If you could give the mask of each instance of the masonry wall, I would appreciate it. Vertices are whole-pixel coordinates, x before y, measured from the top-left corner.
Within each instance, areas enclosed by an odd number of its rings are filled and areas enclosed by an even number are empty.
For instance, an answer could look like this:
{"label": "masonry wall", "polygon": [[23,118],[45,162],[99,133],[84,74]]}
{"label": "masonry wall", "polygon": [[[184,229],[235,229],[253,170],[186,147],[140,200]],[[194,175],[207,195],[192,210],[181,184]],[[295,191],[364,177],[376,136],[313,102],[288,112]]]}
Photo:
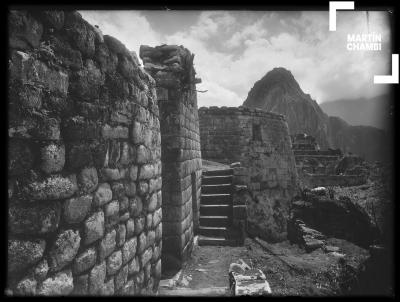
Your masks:
{"label": "masonry wall", "polygon": [[9,16],[9,87],[8,206],[8,295],[133,295],[156,292],[161,274],[161,251],[162,245],[161,142],[159,116],[154,80],[139,66],[137,57],[115,38],[103,35],[75,12],[59,11],[12,11]]}
{"label": "masonry wall", "polygon": [[287,124],[283,116],[260,110],[241,107],[212,107],[208,108],[202,107],[199,111],[202,155],[204,159],[227,163],[240,162],[241,166],[234,169],[234,180],[236,184],[245,184],[251,192],[252,198],[247,203],[247,231],[270,241],[278,241],[286,239],[286,222],[288,218],[290,201],[295,192],[297,185],[297,176],[294,158]]}
{"label": "masonry wall", "polygon": [[140,51],[140,56],[144,63],[144,67],[154,78],[156,82],[160,112],[161,128],[163,189],[162,187],[163,203],[163,249],[162,254],[163,272],[180,269],[189,256],[193,247],[193,237],[199,223],[199,216],[201,181],[201,161],[199,123],[197,103],[196,82],[193,60],[194,56],[182,46],[164,45],[155,47],[141,46]]}

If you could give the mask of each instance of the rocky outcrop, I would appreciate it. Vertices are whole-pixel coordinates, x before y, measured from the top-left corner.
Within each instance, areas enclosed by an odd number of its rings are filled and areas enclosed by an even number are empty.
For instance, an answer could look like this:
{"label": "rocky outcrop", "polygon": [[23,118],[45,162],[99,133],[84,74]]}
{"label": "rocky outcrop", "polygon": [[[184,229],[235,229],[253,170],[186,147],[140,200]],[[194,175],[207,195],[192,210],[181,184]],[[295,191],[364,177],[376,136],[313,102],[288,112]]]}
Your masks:
{"label": "rocky outcrop", "polygon": [[331,117],[324,113],[316,101],[311,98],[310,95],[304,93],[290,71],[280,67],[270,71],[261,79],[254,84],[243,104],[245,106],[253,108],[260,108],[269,111],[285,115],[289,128],[289,134],[306,133],[315,137],[321,149],[332,148],[339,148],[345,152],[351,152],[362,156],[369,161],[384,160],[388,160],[388,156],[390,149],[389,140],[389,135],[384,131],[377,128],[366,126],[351,126],[342,119],[338,117]]}
{"label": "rocky outcrop", "polygon": [[[353,202],[347,197],[341,197],[338,199],[332,198],[326,195],[318,195],[305,190],[300,197],[296,197],[292,204],[291,215],[291,220],[293,225],[292,230],[297,228],[304,229],[303,223],[312,228],[320,232],[326,236],[344,239],[366,248],[377,239],[378,231],[365,210],[361,207]],[[313,236],[317,239],[323,239],[318,237]]]}

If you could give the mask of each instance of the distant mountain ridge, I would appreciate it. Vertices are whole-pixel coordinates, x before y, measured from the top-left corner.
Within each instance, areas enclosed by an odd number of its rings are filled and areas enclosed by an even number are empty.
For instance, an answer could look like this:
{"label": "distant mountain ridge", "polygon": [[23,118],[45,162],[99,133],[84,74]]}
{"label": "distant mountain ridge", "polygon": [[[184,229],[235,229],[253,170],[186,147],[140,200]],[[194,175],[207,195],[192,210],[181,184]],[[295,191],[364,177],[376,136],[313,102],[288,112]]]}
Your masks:
{"label": "distant mountain ridge", "polygon": [[255,83],[249,92],[243,106],[254,108],[258,108],[285,115],[288,125],[290,134],[302,133],[306,133],[314,136],[322,149],[331,148],[339,148],[346,152],[351,152],[363,156],[369,161],[384,160],[388,160],[389,144],[390,140],[386,132],[380,129],[369,126],[352,126],[340,117],[332,116],[328,116],[321,108],[316,101],[311,98],[309,94],[304,93],[290,71],[282,67],[278,67],[268,72],[265,76]]}
{"label": "distant mountain ridge", "polygon": [[369,98],[343,99],[332,101],[322,103],[319,105],[324,112],[331,116],[339,116],[351,125],[358,125],[371,126],[383,129],[388,129],[392,119],[392,98],[390,94],[385,94]]}

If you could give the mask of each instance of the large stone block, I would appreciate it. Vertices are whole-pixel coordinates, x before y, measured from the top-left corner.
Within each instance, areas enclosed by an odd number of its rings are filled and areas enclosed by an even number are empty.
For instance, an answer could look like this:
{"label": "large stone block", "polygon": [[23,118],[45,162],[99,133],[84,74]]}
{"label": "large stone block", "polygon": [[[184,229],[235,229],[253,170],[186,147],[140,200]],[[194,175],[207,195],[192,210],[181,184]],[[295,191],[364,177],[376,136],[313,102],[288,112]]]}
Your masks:
{"label": "large stone block", "polygon": [[68,199],[64,202],[63,209],[63,216],[66,222],[73,224],[79,223],[83,221],[91,208],[92,202],[93,197],[90,195],[83,195],[85,196],[76,197]]}
{"label": "large stone block", "polygon": [[43,25],[39,22],[29,13],[23,10],[12,10],[9,14],[8,24],[9,24],[9,45],[11,48],[22,49],[38,48],[40,42],[43,32]]}
{"label": "large stone block", "polygon": [[107,262],[103,261],[101,263],[97,265],[90,271],[89,278],[89,293],[93,295],[98,294],[101,289],[104,285],[104,281],[106,276],[106,263]]}
{"label": "large stone block", "polygon": [[40,148],[40,168],[44,173],[49,174],[59,172],[63,169],[65,162],[65,146],[62,144],[51,143],[46,145],[45,145]]}
{"label": "large stone block", "polygon": [[64,28],[73,46],[74,47],[78,48],[81,53],[85,56],[89,57],[93,57],[95,52],[95,42],[96,34],[94,28],[90,24],[86,22],[78,12],[66,12],[65,15]]}
{"label": "large stone block", "polygon": [[50,270],[54,272],[59,271],[72,261],[75,257],[77,253],[80,246],[81,237],[80,236],[79,231],[74,232],[73,230],[66,230],[58,235],[54,243],[50,248],[48,258]]}
{"label": "large stone block", "polygon": [[77,170],[85,167],[86,166],[91,166],[93,162],[93,158],[90,147],[88,144],[82,143],[78,143],[76,144],[67,144],[66,151],[67,149],[67,167],[71,170]]}
{"label": "large stone block", "polygon": [[93,214],[93,215],[86,219],[84,227],[85,238],[84,243],[87,245],[98,240],[99,239],[103,237],[104,233],[104,215],[103,211],[100,211]]}
{"label": "large stone block", "polygon": [[139,257],[138,259],[138,257],[134,257],[130,263],[129,264],[129,275],[135,274],[139,273],[140,269]]}
{"label": "large stone block", "polygon": [[101,261],[105,259],[108,256],[115,250],[116,244],[116,232],[117,231],[113,230],[108,233],[105,236],[101,241],[99,245],[99,257]]}
{"label": "large stone block", "polygon": [[145,217],[141,216],[135,218],[135,235],[137,235],[141,233],[144,229],[145,225]]}
{"label": "large stone block", "polygon": [[104,205],[112,200],[112,191],[110,185],[107,183],[103,183],[101,184],[100,184],[94,194],[93,202],[95,206],[99,207]]}
{"label": "large stone block", "polygon": [[123,287],[124,284],[126,284],[128,275],[128,271],[129,271],[128,265],[124,265],[120,271],[119,271],[115,277],[115,289],[117,289],[117,290]]}
{"label": "large stone block", "polygon": [[38,295],[51,296],[64,296],[69,294],[73,291],[74,287],[72,274],[71,270],[65,270],[67,271],[60,272],[42,282],[39,286],[37,292]]}
{"label": "large stone block", "polygon": [[22,174],[29,170],[33,166],[34,158],[33,154],[31,150],[31,147],[26,141],[13,139],[9,141],[10,143],[8,149],[8,169],[9,175],[13,176]]}
{"label": "large stone block", "polygon": [[69,91],[72,96],[79,99],[84,101],[91,102],[99,98],[100,94],[100,89],[104,84],[105,80],[105,76],[95,62],[89,59],[85,61],[85,66],[81,69],[73,73],[70,79],[70,87]]}
{"label": "large stone block", "polygon": [[107,259],[107,275],[113,275],[121,268],[122,264],[122,252],[119,250],[111,254]]}
{"label": "large stone block", "polygon": [[32,277],[26,277],[21,280],[20,280],[16,286],[15,291],[15,295],[20,296],[32,296],[36,294],[37,281]]}
{"label": "large stone block", "polygon": [[127,220],[126,225],[126,238],[128,239],[132,237],[135,233],[135,224],[134,219],[131,218]]}
{"label": "large stone block", "polygon": [[73,268],[73,274],[78,275],[93,267],[95,265],[96,261],[97,254],[96,249],[92,247],[92,248],[87,249],[77,256],[74,261]]}
{"label": "large stone block", "polygon": [[98,183],[98,176],[97,171],[95,168],[91,167],[87,167],[87,168],[82,169],[80,173],[77,175],[77,179],[79,190],[84,193],[91,193],[95,190],[96,190]]}
{"label": "large stone block", "polygon": [[137,242],[137,238],[135,237],[125,242],[124,246],[123,244],[122,253],[122,258],[123,264],[125,264],[131,260],[135,255],[136,254]]}
{"label": "large stone block", "polygon": [[114,277],[113,277],[108,280],[108,281],[104,283],[104,285],[101,289],[99,293],[102,296],[110,296],[114,295],[115,292],[114,287]]}
{"label": "large stone block", "polygon": [[62,126],[62,130],[63,138],[66,140],[76,141],[81,140],[95,140],[100,138],[101,134],[99,125],[94,121],[90,121],[86,120],[83,116],[76,116],[71,118],[70,118],[65,121]]}
{"label": "large stone block", "polygon": [[60,175],[52,175],[46,178],[29,181],[27,183],[22,190],[23,194],[30,198],[34,200],[49,200],[64,199],[72,196],[77,190],[77,184],[75,175],[70,175],[69,177],[65,177]]}
{"label": "large stone block", "polygon": [[9,232],[16,234],[35,235],[53,232],[58,228],[61,210],[60,203],[52,201],[47,203],[42,204],[32,205],[10,204],[8,211]]}
{"label": "large stone block", "polygon": [[8,241],[8,272],[14,272],[21,271],[33,265],[39,261],[43,256],[44,251],[46,246],[46,241],[38,239],[36,240],[24,240],[12,239]]}
{"label": "large stone block", "polygon": [[141,214],[143,207],[142,199],[140,197],[136,196],[136,197],[129,199],[130,204],[129,205],[129,210],[132,217],[137,217]]}

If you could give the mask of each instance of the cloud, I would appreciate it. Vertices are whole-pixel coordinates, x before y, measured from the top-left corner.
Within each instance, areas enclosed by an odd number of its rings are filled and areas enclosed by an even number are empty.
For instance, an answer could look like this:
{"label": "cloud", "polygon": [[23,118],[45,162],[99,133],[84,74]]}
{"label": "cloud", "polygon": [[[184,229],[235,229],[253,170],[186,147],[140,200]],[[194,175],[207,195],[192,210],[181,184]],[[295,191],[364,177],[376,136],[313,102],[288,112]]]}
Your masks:
{"label": "cloud", "polygon": [[[373,74],[390,74],[390,35],[387,12],[370,12],[368,25],[365,12],[338,12],[337,32],[328,31],[328,12],[274,12],[206,11],[201,12],[191,25],[183,27],[170,35],[154,30],[143,12],[134,11],[112,12],[82,12],[84,18],[93,24],[98,24],[104,33],[115,36],[133,50],[138,51],[140,44],[146,44],[154,46],[164,43],[183,45],[195,54],[195,67],[198,75],[203,81],[196,89],[209,91],[198,95],[199,106],[214,105],[238,106],[242,104],[254,83],[272,69],[279,66],[287,68],[291,71],[305,93],[309,93],[318,103],[339,98],[353,98],[374,96],[387,91],[388,85],[373,85]],[[383,48],[381,52],[363,51],[349,52],[346,48],[347,33],[364,33],[369,31],[382,34]]]}

